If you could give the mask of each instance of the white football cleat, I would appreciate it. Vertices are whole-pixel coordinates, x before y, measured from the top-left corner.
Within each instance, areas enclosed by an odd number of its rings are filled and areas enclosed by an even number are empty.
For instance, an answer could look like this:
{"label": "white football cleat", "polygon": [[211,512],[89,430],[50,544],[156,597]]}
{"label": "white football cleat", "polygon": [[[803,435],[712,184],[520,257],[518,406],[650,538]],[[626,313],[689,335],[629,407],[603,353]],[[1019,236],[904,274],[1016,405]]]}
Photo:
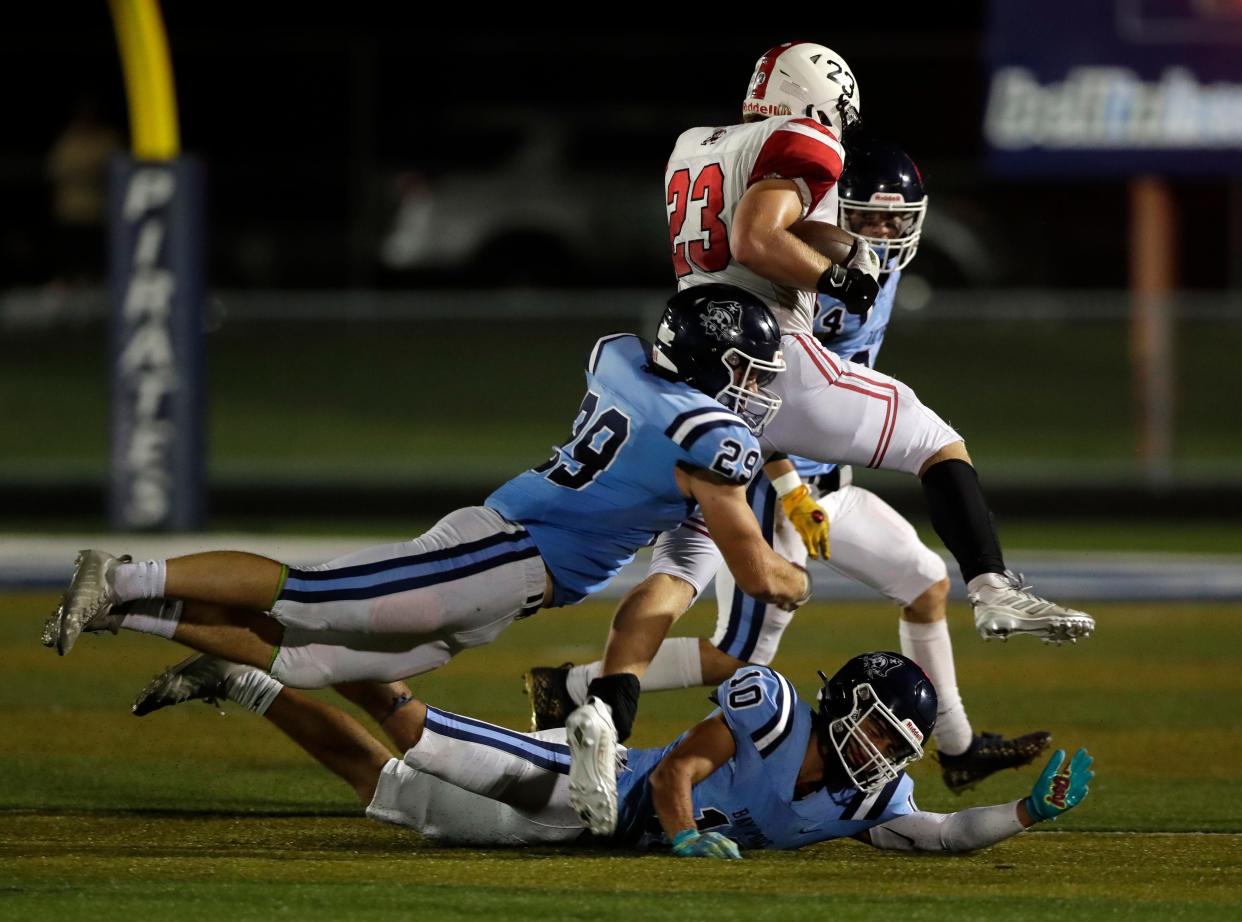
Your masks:
{"label": "white football cleat", "polygon": [[1059,645],[1091,636],[1095,628],[1095,619],[1083,612],[1057,605],[1027,591],[1030,587],[1022,585],[1022,576],[1008,571],[1004,574],[986,573],[971,580],[968,586],[968,597],[972,606],[977,630],[985,640],[1026,634],[1040,638],[1045,643]]}
{"label": "white football cleat", "polygon": [[210,705],[218,707],[219,700],[228,700],[227,682],[232,677],[254,669],[253,667],[234,663],[203,654],[196,654],[166,669],[152,680],[137,697],[132,706],[132,712],[137,716],[143,716],[156,710],[191,700],[201,700]]}
{"label": "white football cleat", "polygon": [[44,624],[41,641],[45,646],[55,646],[60,655],[68,654],[82,631],[97,631],[111,628],[110,612],[118,600],[112,585],[112,578],[118,564],[132,560],[129,556],[118,558],[101,551],[87,549],[79,552],[69,587],[62,597],[58,608]]}
{"label": "white football cleat", "polygon": [[609,706],[592,696],[570,714],[565,723],[571,759],[568,783],[569,803],[594,835],[603,837],[612,836],[617,824],[617,735]]}

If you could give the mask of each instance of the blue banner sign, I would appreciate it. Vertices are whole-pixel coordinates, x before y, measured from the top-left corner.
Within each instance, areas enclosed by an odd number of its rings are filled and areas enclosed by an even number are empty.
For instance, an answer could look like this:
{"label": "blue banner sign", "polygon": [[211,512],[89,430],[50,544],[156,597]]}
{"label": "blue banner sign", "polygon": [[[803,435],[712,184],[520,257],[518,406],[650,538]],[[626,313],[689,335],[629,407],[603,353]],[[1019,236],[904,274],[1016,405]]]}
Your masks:
{"label": "blue banner sign", "polygon": [[1064,0],[992,0],[989,34],[989,89],[983,128],[991,167],[1008,174],[1074,173],[1123,177],[1133,173],[1242,174],[1242,3],[1205,0],[1101,0],[1087,3]]}
{"label": "blue banner sign", "polygon": [[109,517],[112,528],[126,530],[193,530],[202,527],[204,518],[204,470],[202,342],[203,312],[201,167],[187,157],[167,162],[143,162],[119,155],[112,164],[110,205],[111,385],[111,463]]}

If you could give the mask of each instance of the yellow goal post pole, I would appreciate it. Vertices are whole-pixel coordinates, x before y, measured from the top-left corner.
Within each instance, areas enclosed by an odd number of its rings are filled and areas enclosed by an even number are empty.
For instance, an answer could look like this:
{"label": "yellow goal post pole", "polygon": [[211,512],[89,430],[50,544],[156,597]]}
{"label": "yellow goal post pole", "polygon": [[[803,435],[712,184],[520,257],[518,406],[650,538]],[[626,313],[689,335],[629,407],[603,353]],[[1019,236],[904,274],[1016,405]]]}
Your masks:
{"label": "yellow goal post pole", "polygon": [[119,48],[125,83],[131,127],[131,150],[136,159],[165,162],[176,158],[180,149],[179,124],[171,62],[163,20],[157,0],[108,0]]}

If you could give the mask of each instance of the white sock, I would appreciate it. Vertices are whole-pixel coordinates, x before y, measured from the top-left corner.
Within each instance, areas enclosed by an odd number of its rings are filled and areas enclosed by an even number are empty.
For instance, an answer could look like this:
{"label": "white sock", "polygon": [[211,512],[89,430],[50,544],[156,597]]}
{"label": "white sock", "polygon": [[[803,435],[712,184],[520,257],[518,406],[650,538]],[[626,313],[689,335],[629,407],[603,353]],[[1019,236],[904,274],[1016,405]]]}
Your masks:
{"label": "white sock", "polygon": [[588,664],[572,667],[567,678],[567,692],[576,705],[580,705],[587,699],[587,686],[602,673],[602,661],[596,661]]}
{"label": "white sock", "polygon": [[[642,692],[694,687],[702,684],[702,668],[698,637],[677,637],[664,640],[640,681]],[[577,705],[586,700],[588,684],[602,673],[602,661],[598,661],[585,665],[572,667],[567,680],[567,691]]]}
{"label": "white sock", "polygon": [[254,667],[236,671],[225,680],[225,689],[229,699],[260,715],[264,714],[284,687],[280,682],[261,670]]}
{"label": "white sock", "polygon": [[166,571],[166,560],[149,560],[135,563],[124,563],[117,565],[114,574],[113,588],[120,602],[142,599],[161,598],[164,594]]}
{"label": "white sock", "polygon": [[973,732],[958,690],[951,641],[946,620],[942,619],[928,623],[918,623],[900,619],[899,624],[900,647],[903,654],[917,663],[927,674],[935,686],[938,699],[938,716],[933,734],[940,752],[950,755],[960,754],[969,747]]}
{"label": "white sock", "polygon": [[651,691],[686,688],[701,685],[703,680],[698,637],[677,637],[664,640],[641,680],[642,691]]}
{"label": "white sock", "polygon": [[151,599],[134,606],[132,610],[121,619],[120,628],[162,637],[172,640],[184,605],[180,600]]}

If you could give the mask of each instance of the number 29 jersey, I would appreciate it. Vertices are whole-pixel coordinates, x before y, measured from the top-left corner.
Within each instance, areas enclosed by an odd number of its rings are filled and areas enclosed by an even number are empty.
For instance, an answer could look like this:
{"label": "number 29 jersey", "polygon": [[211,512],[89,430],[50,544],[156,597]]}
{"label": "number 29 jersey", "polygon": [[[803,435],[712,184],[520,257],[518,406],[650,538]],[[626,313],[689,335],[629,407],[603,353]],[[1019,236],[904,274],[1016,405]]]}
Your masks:
{"label": "number 29 jersey", "polygon": [[[799,699],[791,683],[776,671],[764,666],[743,666],[713,694],[737,747],[734,756],[692,788],[693,811],[700,831],[714,830],[734,840],[742,848],[794,849],[824,840],[852,836],[871,827],[916,811],[913,796],[913,781],[904,773],[870,795],[851,787],[832,792],[822,788],[798,800],[793,793],[809,745],[812,728],[811,708]],[[680,740],[662,749],[628,749],[626,769],[618,777],[618,840],[628,844],[667,843],[652,805],[649,776],[662,759]]]}
{"label": "number 29 jersey", "polygon": [[772,308],[784,333],[811,333],[815,306],[815,293],[784,287],[764,279],[732,258],[729,241],[735,209],[750,185],[765,179],[788,179],[795,184],[802,202],[802,217],[833,224],[838,221],[838,182],[846,156],[834,133],[815,119],[785,116],[735,126],[691,128],[677,139],[666,169],[665,186],[673,264],[680,288],[707,283],[730,283],[751,292]]}
{"label": "number 29 jersey", "polygon": [[748,484],[761,464],[759,443],[741,418],[710,397],[684,383],[663,378],[648,369],[651,345],[629,333],[600,338],[589,356],[586,371],[588,389],[573,425],[572,437],[543,464],[512,479],[490,495],[484,504],[527,529],[554,579],[553,606],[572,604],[601,588],[655,536],[680,524],[693,506],[677,488],[674,471],[677,464],[710,470],[738,483]]}

